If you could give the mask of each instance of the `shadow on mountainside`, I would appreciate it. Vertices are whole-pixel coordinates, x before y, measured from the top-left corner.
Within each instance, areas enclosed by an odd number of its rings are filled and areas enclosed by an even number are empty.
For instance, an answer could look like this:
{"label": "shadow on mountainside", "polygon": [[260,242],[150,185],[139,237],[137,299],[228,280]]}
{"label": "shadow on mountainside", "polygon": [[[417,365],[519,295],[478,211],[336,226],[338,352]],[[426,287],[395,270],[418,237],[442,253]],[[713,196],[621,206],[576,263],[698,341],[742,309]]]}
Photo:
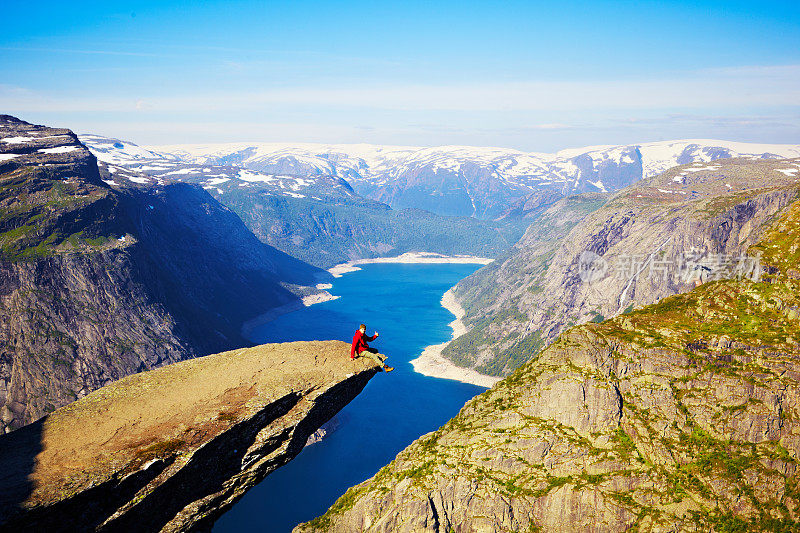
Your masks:
{"label": "shadow on mountainside", "polygon": [[[238,425],[236,430],[221,434],[195,453],[190,462],[183,466],[179,474],[173,476],[140,501],[126,513],[104,524],[99,530],[104,532],[123,531],[155,531],[163,528],[167,521],[185,510],[192,501],[203,502],[197,515],[201,515],[190,528],[195,531],[205,531],[210,529],[221,514],[228,510],[231,502],[223,499],[232,495],[232,491],[226,491],[225,487],[235,475],[241,472],[245,456],[257,441],[259,433],[266,427],[287,415],[303,396],[298,394],[289,394],[269,405],[257,416]],[[314,401],[314,405],[297,425],[290,435],[284,433],[283,438],[269,439],[257,455],[264,457],[272,455],[280,446],[285,450],[260,467],[261,478],[289,461],[302,451],[310,435],[331,418],[358,395],[378,370],[374,367],[370,372],[357,375],[335,385]],[[211,492],[216,494],[211,498],[205,496]]]}
{"label": "shadow on mountainside", "polygon": [[33,483],[31,478],[36,462],[36,457],[42,449],[42,434],[44,419],[35,422],[6,435],[0,436],[0,459],[2,463],[0,470],[0,531],[10,531],[7,522],[21,510],[21,506],[33,492]]}

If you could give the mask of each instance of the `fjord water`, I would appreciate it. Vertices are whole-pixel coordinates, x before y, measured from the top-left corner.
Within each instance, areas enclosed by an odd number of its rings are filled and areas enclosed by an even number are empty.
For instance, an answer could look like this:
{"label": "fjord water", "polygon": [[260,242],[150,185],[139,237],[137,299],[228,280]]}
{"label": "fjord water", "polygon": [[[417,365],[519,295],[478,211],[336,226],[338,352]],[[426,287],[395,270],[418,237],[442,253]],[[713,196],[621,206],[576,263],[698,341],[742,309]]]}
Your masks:
{"label": "fjord water", "polygon": [[330,292],[340,298],[283,315],[257,329],[251,336],[253,341],[261,343],[306,340],[340,339],[349,342],[359,323],[366,322],[369,335],[376,329],[381,335],[371,345],[390,357],[387,363],[395,367],[394,372],[377,374],[360,394],[338,415],[343,424],[320,442],[305,448],[294,460],[274,472],[250,491],[214,525],[216,533],[249,531],[284,532],[323,513],[346,489],[367,479],[392,460],[396,454],[421,435],[436,429],[456,414],[466,401],[486,389],[474,385],[424,376],[413,371],[409,361],[419,355],[425,346],[446,341],[453,334],[448,325],[454,316],[439,305],[443,292],[474,271],[481,265],[459,264],[369,264],[336,280]]}

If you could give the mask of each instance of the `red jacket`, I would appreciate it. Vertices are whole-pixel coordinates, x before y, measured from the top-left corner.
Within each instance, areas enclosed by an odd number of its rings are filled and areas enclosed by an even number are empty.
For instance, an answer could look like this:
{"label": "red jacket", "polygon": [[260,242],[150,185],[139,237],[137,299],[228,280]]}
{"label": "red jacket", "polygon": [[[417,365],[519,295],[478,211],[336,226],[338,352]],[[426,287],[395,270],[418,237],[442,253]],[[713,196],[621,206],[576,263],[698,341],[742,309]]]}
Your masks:
{"label": "red jacket", "polygon": [[368,336],[359,330],[356,330],[353,339],[351,349],[351,359],[355,358],[355,355],[369,348],[367,341],[373,341],[378,335]]}

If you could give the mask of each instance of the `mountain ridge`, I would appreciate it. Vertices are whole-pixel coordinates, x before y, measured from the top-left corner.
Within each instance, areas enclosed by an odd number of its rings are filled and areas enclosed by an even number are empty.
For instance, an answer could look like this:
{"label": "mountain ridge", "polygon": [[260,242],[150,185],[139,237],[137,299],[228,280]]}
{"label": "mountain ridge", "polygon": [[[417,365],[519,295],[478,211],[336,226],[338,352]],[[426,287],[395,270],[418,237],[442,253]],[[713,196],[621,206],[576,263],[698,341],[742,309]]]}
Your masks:
{"label": "mountain ridge", "polygon": [[360,195],[389,204],[395,208],[420,207],[439,214],[491,219],[500,216],[522,198],[543,190],[558,192],[563,196],[584,192],[611,192],[680,164],[736,157],[783,158],[800,156],[800,145],[775,145],[699,139],[680,140],[565,149],[551,154],[500,148],[452,146],[424,147],[400,147],[362,144],[356,145],[331,144],[247,143],[191,145],[167,145],[152,147],[155,151],[190,162],[225,162],[267,173],[278,173],[289,169],[297,174],[337,176],[348,180]]}

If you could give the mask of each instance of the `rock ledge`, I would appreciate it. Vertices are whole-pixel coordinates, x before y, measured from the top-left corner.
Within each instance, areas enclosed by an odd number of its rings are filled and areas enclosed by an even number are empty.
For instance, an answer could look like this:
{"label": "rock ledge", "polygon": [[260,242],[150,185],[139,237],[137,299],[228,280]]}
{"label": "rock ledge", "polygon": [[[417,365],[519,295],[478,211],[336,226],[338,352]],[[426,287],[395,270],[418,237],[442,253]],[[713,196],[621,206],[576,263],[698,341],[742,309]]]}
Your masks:
{"label": "rock ledge", "polygon": [[135,529],[141,531],[186,531],[209,530],[214,520],[249,489],[300,452],[309,436],[356,396],[378,370],[371,361],[349,360],[349,345],[339,341],[317,341],[264,345],[198,358],[127,377],[98,390],[39,421],[0,438],[4,468],[0,476],[0,531],[115,531]]}

